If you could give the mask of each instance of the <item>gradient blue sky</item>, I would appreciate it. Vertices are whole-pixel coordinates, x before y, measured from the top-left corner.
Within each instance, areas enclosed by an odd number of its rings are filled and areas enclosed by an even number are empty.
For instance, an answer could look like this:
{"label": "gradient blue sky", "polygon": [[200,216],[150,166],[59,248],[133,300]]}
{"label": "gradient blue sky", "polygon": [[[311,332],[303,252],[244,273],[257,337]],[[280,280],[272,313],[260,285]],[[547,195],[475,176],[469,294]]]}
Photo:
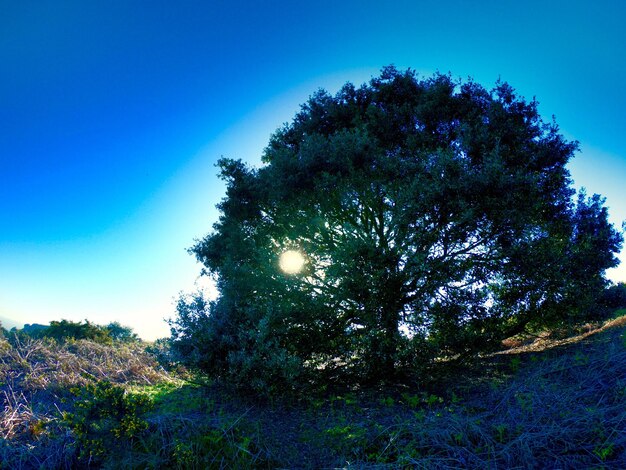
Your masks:
{"label": "gradient blue sky", "polygon": [[[296,1],[17,1],[0,0],[0,316],[24,322],[44,322],[61,318],[129,324],[146,340],[169,334],[163,319],[174,314],[173,300],[179,291],[194,291],[200,268],[186,251],[195,238],[204,237],[217,217],[214,206],[224,194],[213,164],[222,155],[257,163],[271,132],[290,119],[309,95],[321,86],[334,93],[346,80],[361,84],[389,63],[428,75],[438,70],[463,78],[470,76],[490,89],[500,76],[528,99],[536,96],[545,119],[554,115],[565,136],[580,141],[582,151],[569,166],[577,186],[606,196],[611,218],[618,228],[626,217],[626,2],[616,1]],[[609,273],[610,279],[626,281],[626,265]]]}

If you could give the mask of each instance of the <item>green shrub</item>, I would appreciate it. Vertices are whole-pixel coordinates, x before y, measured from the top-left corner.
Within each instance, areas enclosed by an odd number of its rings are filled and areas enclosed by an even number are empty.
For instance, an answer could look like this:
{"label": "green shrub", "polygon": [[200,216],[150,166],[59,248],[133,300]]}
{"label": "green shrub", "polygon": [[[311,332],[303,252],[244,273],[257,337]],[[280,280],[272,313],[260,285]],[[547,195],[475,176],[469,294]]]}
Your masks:
{"label": "green shrub", "polygon": [[85,387],[72,389],[72,393],[76,396],[76,400],[73,412],[64,412],[63,417],[63,422],[71,430],[75,437],[79,461],[100,462],[107,458],[111,449],[124,450],[132,449],[138,439],[148,429],[148,424],[142,415],[152,407],[152,400],[146,395],[129,393],[122,387],[105,380],[89,383]]}
{"label": "green shrub", "polygon": [[145,349],[146,352],[154,357],[160,366],[169,371],[172,371],[179,368],[180,364],[175,355],[173,350],[170,338],[160,338],[148,344]]}
{"label": "green shrub", "polygon": [[[171,322],[172,332],[171,346],[172,350],[171,360],[179,360],[185,365],[195,370],[207,372],[215,379],[224,381],[236,388],[251,390],[262,394],[287,393],[295,389],[305,371],[302,361],[291,352],[286,342],[285,332],[276,327],[278,313],[271,314],[254,328],[244,329],[228,321],[222,322],[221,317],[222,309],[210,304],[199,294],[191,296],[181,296],[177,304],[178,318]],[[257,310],[252,308],[241,314],[253,316]],[[211,316],[213,321],[206,321]]]}

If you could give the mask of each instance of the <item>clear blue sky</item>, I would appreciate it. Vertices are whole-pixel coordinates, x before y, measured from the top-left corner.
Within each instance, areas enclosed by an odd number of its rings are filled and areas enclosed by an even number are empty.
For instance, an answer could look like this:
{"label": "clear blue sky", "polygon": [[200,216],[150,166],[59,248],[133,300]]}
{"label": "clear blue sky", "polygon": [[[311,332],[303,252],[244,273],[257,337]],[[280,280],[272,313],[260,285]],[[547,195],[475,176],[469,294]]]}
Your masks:
{"label": "clear blue sky", "polygon": [[[619,227],[626,214],[626,5],[620,1],[366,1],[106,1],[0,1],[0,316],[30,323],[64,318],[99,322],[120,321],[148,339],[169,334],[163,318],[174,314],[173,300],[179,291],[192,291],[201,267],[184,250],[209,231],[217,216],[214,206],[224,194],[213,164],[222,155],[257,163],[271,132],[288,120],[319,86],[335,92],[346,80],[361,84],[390,63],[428,75],[438,70],[463,78],[470,76],[490,89],[500,76],[528,99],[536,96],[545,119],[555,115],[564,135],[581,143],[582,151],[570,165],[576,186],[606,195],[612,221]],[[609,273],[611,279],[626,281],[626,265]]]}

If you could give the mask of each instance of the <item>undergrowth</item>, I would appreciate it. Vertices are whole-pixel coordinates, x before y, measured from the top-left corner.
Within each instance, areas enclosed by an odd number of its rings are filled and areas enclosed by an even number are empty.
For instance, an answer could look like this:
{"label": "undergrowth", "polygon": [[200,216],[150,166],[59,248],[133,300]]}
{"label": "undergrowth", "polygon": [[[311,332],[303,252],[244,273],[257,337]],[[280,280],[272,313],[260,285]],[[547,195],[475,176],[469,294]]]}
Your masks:
{"label": "undergrowth", "polygon": [[336,390],[295,400],[278,398],[269,403],[232,395],[221,388],[165,371],[141,343],[104,345],[82,340],[58,344],[54,341],[19,338],[0,339],[0,468],[20,469],[41,468],[176,468],[180,469],[231,468],[583,468],[626,468],[626,318],[619,317],[599,329],[590,329],[573,338],[536,338],[533,342],[462,366],[452,363],[444,366],[444,373],[411,386],[403,385],[376,390]]}

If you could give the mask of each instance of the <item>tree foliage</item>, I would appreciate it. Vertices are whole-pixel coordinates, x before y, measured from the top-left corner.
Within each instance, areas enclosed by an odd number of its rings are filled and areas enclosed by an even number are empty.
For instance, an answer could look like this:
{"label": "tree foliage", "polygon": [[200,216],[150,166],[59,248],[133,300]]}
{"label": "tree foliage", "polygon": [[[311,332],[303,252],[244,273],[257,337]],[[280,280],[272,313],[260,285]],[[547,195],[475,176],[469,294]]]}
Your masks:
{"label": "tree foliage", "polygon": [[[501,339],[529,328],[574,321],[584,315],[605,284],[604,271],[618,263],[614,255],[621,246],[621,235],[609,224],[602,198],[574,192],[566,165],[578,147],[561,136],[555,123],[542,121],[535,101],[525,102],[507,83],[498,83],[491,92],[472,81],[460,84],[444,74],[420,80],[414,72],[387,67],[375,78],[358,88],[348,82],[334,97],[322,90],[313,95],[291,122],[274,132],[264,153],[262,168],[250,168],[238,160],[222,159],[218,164],[228,189],[214,230],[190,250],[216,279],[220,295],[215,303],[182,299],[172,326],[174,345],[190,363],[216,376],[264,389],[268,383],[281,387],[338,373],[351,375],[355,380],[376,382],[391,378],[396,371],[416,370],[442,356],[461,356],[495,347]],[[298,250],[307,259],[303,270],[295,275],[279,270],[279,255],[287,250]]]}

